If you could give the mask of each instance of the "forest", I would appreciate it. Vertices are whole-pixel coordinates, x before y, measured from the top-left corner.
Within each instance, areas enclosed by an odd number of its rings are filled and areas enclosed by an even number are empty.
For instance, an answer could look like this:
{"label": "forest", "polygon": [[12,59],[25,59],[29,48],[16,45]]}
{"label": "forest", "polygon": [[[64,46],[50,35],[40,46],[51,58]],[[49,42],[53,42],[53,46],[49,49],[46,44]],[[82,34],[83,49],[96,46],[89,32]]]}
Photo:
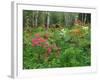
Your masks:
{"label": "forest", "polygon": [[23,10],[23,69],[32,69],[47,68],[51,68],[70,67],[77,67],[90,66],[91,64],[91,14],[89,13],[83,13],[67,12],[49,11],[45,11],[33,10],[35,11],[29,10]]}

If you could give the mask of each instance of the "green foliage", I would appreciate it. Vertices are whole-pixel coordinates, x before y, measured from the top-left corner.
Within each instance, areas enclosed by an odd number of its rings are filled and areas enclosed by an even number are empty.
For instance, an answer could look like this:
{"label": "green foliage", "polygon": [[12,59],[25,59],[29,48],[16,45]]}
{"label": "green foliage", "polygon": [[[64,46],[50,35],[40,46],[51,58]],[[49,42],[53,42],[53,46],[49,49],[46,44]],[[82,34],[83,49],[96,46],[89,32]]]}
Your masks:
{"label": "green foliage", "polygon": [[23,69],[29,69],[46,68],[63,67],[67,67],[86,66],[90,66],[91,64],[91,41],[90,32],[91,24],[90,26],[91,15],[87,13],[77,13],[65,12],[47,11],[43,11],[33,10],[35,11],[29,10],[23,10]]}
{"label": "green foliage", "polygon": [[[60,25],[62,27],[69,27],[69,28],[75,25],[76,24],[80,24],[79,25],[85,24],[89,25],[90,23],[91,15],[87,13],[78,13],[64,12],[49,11],[43,11],[33,10],[35,11],[29,10],[23,10],[23,26],[26,27],[30,27],[45,26],[45,28],[47,24],[49,27],[53,25],[57,27],[56,25]],[[76,23],[75,22],[76,20]]]}
{"label": "green foliage", "polygon": [[[78,28],[81,31],[76,34],[76,32],[74,30],[78,29],[76,28],[73,27],[72,29],[64,28],[52,30],[52,28],[49,28],[47,32],[43,27],[41,27],[33,28],[29,27],[24,29],[23,38],[23,68],[26,69],[31,69],[42,68],[46,68],[63,67],[68,67],[85,66],[90,66],[91,64],[91,56],[90,45],[91,47],[90,40],[90,31],[88,30],[83,29],[78,27]],[[46,40],[45,44],[46,43],[49,45],[45,48],[42,46],[32,46],[32,40],[35,36],[36,33],[40,34],[40,37],[44,39],[46,39]],[[51,51],[50,49],[48,53],[48,48],[51,48]],[[46,38],[45,35],[45,34],[48,34]]]}

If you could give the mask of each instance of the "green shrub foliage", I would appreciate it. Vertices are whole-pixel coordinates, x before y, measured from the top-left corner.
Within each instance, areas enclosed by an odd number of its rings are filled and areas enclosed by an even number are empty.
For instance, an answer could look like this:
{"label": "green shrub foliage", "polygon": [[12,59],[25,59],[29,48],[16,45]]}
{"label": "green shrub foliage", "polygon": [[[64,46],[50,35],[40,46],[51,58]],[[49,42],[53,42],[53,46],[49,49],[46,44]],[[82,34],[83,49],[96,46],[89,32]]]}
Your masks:
{"label": "green shrub foliage", "polygon": [[64,27],[54,28],[56,29],[52,28],[52,27],[47,30],[43,27],[42,26],[35,28],[29,27],[25,27],[23,33],[23,68],[26,69],[32,69],[45,68],[49,68],[66,67],[75,67],[86,66],[90,66],[91,64],[91,51],[90,31],[88,26],[87,29],[84,29],[84,28],[80,26],[80,27],[73,26],[73,28],[68,28]]}

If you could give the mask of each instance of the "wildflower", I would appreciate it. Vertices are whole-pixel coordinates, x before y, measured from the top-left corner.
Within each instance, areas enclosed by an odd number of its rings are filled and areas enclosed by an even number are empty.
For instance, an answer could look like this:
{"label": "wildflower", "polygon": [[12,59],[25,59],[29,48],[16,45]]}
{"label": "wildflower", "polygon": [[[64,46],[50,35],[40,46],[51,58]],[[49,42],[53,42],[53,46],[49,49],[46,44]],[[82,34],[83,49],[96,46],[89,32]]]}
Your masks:
{"label": "wildflower", "polygon": [[45,42],[46,40],[40,37],[41,38],[37,38],[37,39],[41,44],[41,42]]}
{"label": "wildflower", "polygon": [[37,34],[35,34],[35,38],[32,39],[32,46],[43,46],[43,42],[44,43],[47,41],[43,38],[39,36],[41,35]]}
{"label": "wildflower", "polygon": [[64,29],[60,30],[64,33],[66,33],[66,30]]}
{"label": "wildflower", "polygon": [[35,40],[33,37],[32,42],[32,46],[40,46],[40,42],[35,38]]}
{"label": "wildflower", "polygon": [[47,48],[47,52],[50,53],[51,53],[51,48],[49,48],[51,47]]}
{"label": "wildflower", "polygon": [[58,33],[62,36],[66,34],[66,30],[65,29],[61,29],[60,33]]}
{"label": "wildflower", "polygon": [[35,34],[35,37],[38,37],[36,38],[40,37],[40,34],[36,33],[38,34]]}
{"label": "wildflower", "polygon": [[80,29],[76,29],[69,31],[74,34],[80,34],[81,30],[80,32]]}
{"label": "wildflower", "polygon": [[87,27],[83,26],[82,27],[83,30],[88,30],[90,28],[86,26]]}

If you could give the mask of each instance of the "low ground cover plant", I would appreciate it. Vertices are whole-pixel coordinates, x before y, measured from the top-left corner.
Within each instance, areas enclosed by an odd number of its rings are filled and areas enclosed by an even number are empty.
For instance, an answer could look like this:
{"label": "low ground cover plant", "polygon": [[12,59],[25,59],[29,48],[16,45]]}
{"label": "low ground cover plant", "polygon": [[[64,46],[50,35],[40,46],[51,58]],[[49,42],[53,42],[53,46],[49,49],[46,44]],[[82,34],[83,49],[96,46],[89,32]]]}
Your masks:
{"label": "low ground cover plant", "polygon": [[47,68],[65,67],[71,67],[90,66],[91,64],[91,50],[90,50],[91,45],[90,41],[91,43],[90,31],[89,27],[75,26],[74,26],[71,28],[64,27],[52,28],[53,27],[46,29],[44,27],[40,26],[41,27],[34,28],[30,27],[26,27],[24,28],[23,37],[23,68],[26,69],[30,69]]}

